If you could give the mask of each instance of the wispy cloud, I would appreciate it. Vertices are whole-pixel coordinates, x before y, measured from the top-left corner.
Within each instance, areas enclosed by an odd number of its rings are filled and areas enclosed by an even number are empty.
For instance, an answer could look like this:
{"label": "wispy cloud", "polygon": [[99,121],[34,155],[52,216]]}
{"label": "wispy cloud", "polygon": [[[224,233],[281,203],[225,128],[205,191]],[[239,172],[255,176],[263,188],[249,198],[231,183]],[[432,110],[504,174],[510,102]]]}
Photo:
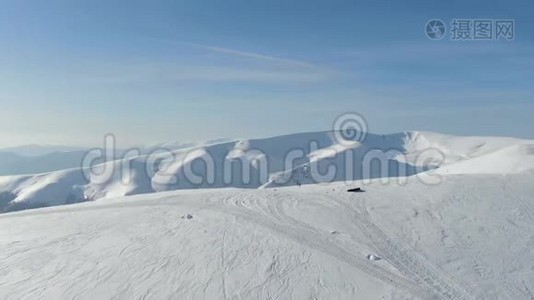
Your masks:
{"label": "wispy cloud", "polygon": [[208,51],[244,58],[252,59],[277,63],[286,65],[291,66],[307,68],[319,68],[319,67],[311,63],[303,61],[291,59],[282,58],[273,56],[250,52],[243,51],[220,47],[214,46],[203,45],[190,43],[183,43],[185,45],[201,49]]}
{"label": "wispy cloud", "polygon": [[279,65],[277,66],[296,67],[311,69],[325,69],[325,66],[318,65],[314,63],[298,59],[294,59],[280,56],[257,52],[247,51],[240,49],[231,48],[219,46],[196,43],[188,42],[184,42],[165,39],[154,39],[152,38],[149,40],[161,43],[177,45],[183,47],[195,48],[203,51],[221,54],[249,60],[253,60],[265,62],[269,62]]}
{"label": "wispy cloud", "polygon": [[[173,45],[189,50],[193,49],[194,53],[185,52],[186,54],[177,58],[171,62],[167,61],[134,62],[100,68],[95,71],[95,77],[100,82],[118,83],[151,81],[176,82],[224,82],[270,84],[302,84],[328,82],[340,75],[338,70],[326,66],[318,65],[304,61],[222,47],[162,39],[149,39],[152,41],[166,46]],[[206,53],[215,55],[205,56]]]}
{"label": "wispy cloud", "polygon": [[331,79],[331,74],[324,72],[319,72],[296,70],[281,70],[265,68],[248,68],[236,66],[184,66],[157,64],[151,64],[147,65],[139,65],[117,66],[113,67],[111,72],[99,73],[93,77],[99,82],[116,83],[161,81],[172,82],[225,82],[248,83],[277,84],[300,84],[324,82]]}

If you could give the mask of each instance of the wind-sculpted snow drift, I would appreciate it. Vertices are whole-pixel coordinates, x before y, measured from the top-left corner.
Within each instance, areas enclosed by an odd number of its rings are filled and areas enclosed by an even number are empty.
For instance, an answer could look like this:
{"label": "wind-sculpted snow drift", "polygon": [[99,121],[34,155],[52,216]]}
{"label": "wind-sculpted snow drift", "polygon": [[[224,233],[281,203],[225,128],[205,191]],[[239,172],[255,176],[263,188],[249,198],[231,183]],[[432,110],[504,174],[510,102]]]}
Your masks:
{"label": "wind-sculpted snow drift", "polygon": [[[386,135],[368,134],[362,142],[338,141],[334,132],[319,132],[287,135],[263,139],[214,141],[196,144],[163,144],[167,150],[156,147],[143,151],[140,155],[93,165],[89,168],[76,168],[34,175],[5,176],[0,178],[0,191],[14,196],[12,200],[3,204],[1,209],[6,211],[79,202],[90,200],[181,189],[214,188],[228,187],[241,188],[271,187],[375,178],[401,178],[434,169],[436,174],[506,174],[531,171],[534,167],[534,141],[506,138],[484,137],[457,137],[425,132],[408,132]],[[92,176],[106,170],[109,177]],[[72,159],[70,152],[64,152],[65,157]]]}

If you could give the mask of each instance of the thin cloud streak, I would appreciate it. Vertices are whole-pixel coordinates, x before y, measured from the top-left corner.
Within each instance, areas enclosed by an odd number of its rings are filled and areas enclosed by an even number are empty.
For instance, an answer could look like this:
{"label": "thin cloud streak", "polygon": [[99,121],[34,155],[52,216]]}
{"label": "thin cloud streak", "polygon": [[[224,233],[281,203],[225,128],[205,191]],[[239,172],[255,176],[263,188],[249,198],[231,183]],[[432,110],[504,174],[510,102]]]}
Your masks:
{"label": "thin cloud streak", "polygon": [[152,39],[150,40],[167,43],[199,49],[206,51],[232,56],[240,58],[244,58],[251,59],[259,61],[270,62],[285,66],[296,67],[311,69],[323,69],[324,67],[316,65],[312,63],[304,61],[285,58],[275,56],[252,52],[228,48],[217,46],[186,42],[182,42],[162,39]]}
{"label": "thin cloud streak", "polygon": [[256,53],[242,51],[226,48],[213,46],[209,46],[194,44],[188,44],[188,45],[199,48],[209,51],[246,58],[250,58],[258,60],[267,61],[289,65],[298,67],[309,68],[319,68],[319,67],[307,62],[270,56]]}
{"label": "thin cloud streak", "polygon": [[119,83],[138,82],[161,81],[184,82],[192,81],[197,82],[233,82],[250,83],[273,84],[308,84],[329,81],[333,75],[332,73],[316,71],[288,70],[283,70],[230,66],[173,66],[160,64],[140,65],[131,65],[119,66],[114,67],[112,72],[98,72],[90,77],[94,81],[102,83]]}

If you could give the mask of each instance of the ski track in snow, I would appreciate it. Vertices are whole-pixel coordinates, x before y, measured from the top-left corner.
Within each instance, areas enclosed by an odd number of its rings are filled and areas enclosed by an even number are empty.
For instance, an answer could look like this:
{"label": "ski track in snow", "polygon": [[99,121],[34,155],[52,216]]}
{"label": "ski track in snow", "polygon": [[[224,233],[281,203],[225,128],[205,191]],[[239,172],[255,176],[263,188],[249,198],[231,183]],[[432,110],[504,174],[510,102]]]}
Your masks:
{"label": "ski track in snow", "polygon": [[[428,197],[411,192],[419,186],[408,189],[372,186],[367,193],[347,194],[343,185],[271,190],[227,190],[188,192],[175,192],[27,211],[0,216],[0,299],[150,299],[173,298],[196,299],[404,299],[418,298],[423,299],[532,299],[532,274],[526,269],[508,274],[487,263],[482,244],[470,241],[457,232],[450,237],[452,249],[477,266],[475,270],[447,268],[436,264],[437,258],[422,246],[415,249],[408,238],[397,233],[395,219],[381,216],[377,200],[392,204],[391,194],[397,194],[409,205],[422,205],[423,200],[462,210],[469,208],[468,199],[476,199],[477,180],[463,185],[465,178],[444,184],[453,187],[445,194]],[[524,195],[531,193],[530,187],[514,179],[482,178],[480,182],[491,181],[492,193],[497,194],[491,203],[500,204],[500,195],[507,195],[511,208],[501,214],[513,213],[518,209],[522,218],[516,220],[526,231],[513,228],[502,232],[522,241],[534,240],[532,236],[524,236],[533,225],[531,206]],[[476,280],[492,283],[496,289],[492,294],[483,294],[471,277],[459,277],[463,272],[484,274]],[[369,253],[384,259],[376,262],[366,258]],[[448,226],[441,218],[438,224],[427,224],[436,228]],[[533,256],[523,258],[527,264]],[[446,227],[447,232],[454,232],[454,228]],[[182,217],[191,213],[192,219]]]}
{"label": "ski track in snow", "polygon": [[[229,214],[239,217],[253,223],[267,228],[291,239],[305,246],[332,256],[349,264],[385,282],[393,284],[398,287],[414,293],[420,293],[419,288],[412,283],[397,275],[372,265],[364,256],[358,256],[349,252],[335,244],[335,240],[328,237],[327,233],[322,230],[318,230],[307,224],[298,221],[287,216],[284,212],[282,206],[282,202],[289,202],[290,198],[280,199],[264,199],[258,198],[246,199],[227,199],[223,202],[227,202],[235,201],[236,207],[225,207],[224,211]],[[260,200],[265,200],[263,204],[266,206],[260,206]],[[218,206],[215,210],[219,210]]]}
{"label": "ski track in snow", "polygon": [[[417,292],[419,288],[397,275],[391,274],[385,270],[376,270],[372,264],[362,257],[358,257],[334,245],[326,245],[324,241],[313,236],[316,232],[310,228],[298,228],[292,219],[286,218],[280,208],[273,205],[277,202],[269,202],[262,198],[252,197],[246,193],[226,197],[207,197],[204,202],[192,204],[188,202],[188,208],[199,213],[208,210],[218,213],[223,213],[243,223],[250,223],[276,233],[311,249],[320,251],[359,269],[363,269],[369,274],[401,288]],[[67,264],[58,267],[49,276],[36,279],[33,275],[11,285],[7,293],[3,294],[6,290],[0,285],[1,294],[6,298],[10,299],[28,296],[39,296],[46,291],[48,285],[60,274],[67,272],[73,272],[68,276],[74,281],[84,278],[93,278],[92,285],[78,289],[74,285],[65,287],[65,295],[76,300],[79,296],[90,294],[91,290],[114,276],[118,271],[116,264],[99,267],[102,262],[96,262],[94,269],[85,269],[83,273],[79,274],[75,271],[67,271]],[[274,257],[270,267],[271,271],[281,271],[274,276],[268,277],[262,284],[255,287],[257,294],[253,291],[241,291],[237,294],[249,295],[256,299],[259,294],[261,299],[277,299],[284,298],[289,288],[287,276],[295,273],[303,264],[298,264],[285,270],[278,270],[280,262]],[[172,198],[165,198],[155,203],[124,203],[98,206],[72,207],[57,212],[53,211],[29,211],[26,216],[53,215],[91,211],[105,211],[113,208],[130,209],[163,206],[167,209],[173,209],[182,204],[171,202]],[[65,238],[61,237],[44,244],[34,246],[26,249],[22,252],[16,249],[2,260],[1,275],[11,273],[5,267],[24,263],[22,261],[41,249],[46,249],[56,244],[60,244],[73,253],[78,245],[71,243],[70,239],[76,240],[76,236]],[[220,296],[224,299],[235,298],[227,296],[225,274],[233,271],[233,264],[225,246],[228,225],[222,223],[220,231],[220,246],[212,245],[214,249],[219,249],[221,292]],[[135,282],[148,279],[157,271],[163,269],[169,262],[169,256],[150,264],[143,264],[141,270],[131,279]],[[128,257],[137,256],[142,249],[129,244],[118,250],[118,257]],[[122,298],[135,288],[129,281],[117,286],[117,298]],[[179,294],[190,294],[196,290],[195,286],[180,286],[175,292]],[[280,288],[274,293],[265,290],[265,286],[276,282]],[[28,281],[33,281],[32,285],[39,288],[19,290],[19,286]],[[98,235],[98,224],[89,231],[89,238],[93,235]],[[152,289],[148,289],[139,299],[150,298]],[[215,279],[212,274],[206,285],[212,285]],[[12,219],[15,215],[5,215],[6,219]],[[150,242],[143,240],[138,240],[142,245]],[[278,204],[282,203],[283,199],[278,199]],[[274,213],[271,218],[269,211]],[[213,260],[207,263],[212,264]]]}
{"label": "ski track in snow", "polygon": [[450,276],[438,270],[429,263],[420,255],[407,245],[400,241],[392,235],[388,233],[372,222],[365,206],[365,199],[357,200],[354,196],[350,198],[355,203],[359,203],[358,209],[353,210],[354,214],[355,223],[373,243],[377,252],[396,267],[397,269],[408,277],[413,279],[424,287],[433,296],[440,296],[446,299],[473,299],[470,295],[453,281]]}

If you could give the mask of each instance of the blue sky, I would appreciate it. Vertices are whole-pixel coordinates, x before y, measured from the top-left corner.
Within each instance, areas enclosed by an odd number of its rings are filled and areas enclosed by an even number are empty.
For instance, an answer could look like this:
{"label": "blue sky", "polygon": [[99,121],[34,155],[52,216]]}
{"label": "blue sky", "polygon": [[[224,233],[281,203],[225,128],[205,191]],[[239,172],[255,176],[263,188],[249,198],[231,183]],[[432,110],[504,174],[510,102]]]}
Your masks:
{"label": "blue sky", "polygon": [[[534,138],[534,22],[532,18],[534,3],[530,1],[270,1],[51,1],[0,1],[0,146],[40,143],[72,145],[99,145],[105,133],[115,133],[122,145],[148,144],[171,140],[199,140],[223,137],[261,137],[294,132],[328,130],[336,117],[344,112],[357,111],[367,119],[370,132],[388,133],[406,130],[425,130],[464,135],[503,135]],[[515,19],[515,37],[514,41],[450,41],[448,32],[444,39],[437,41],[425,37],[424,27],[427,21],[435,18],[441,19],[449,26],[453,18]]]}

